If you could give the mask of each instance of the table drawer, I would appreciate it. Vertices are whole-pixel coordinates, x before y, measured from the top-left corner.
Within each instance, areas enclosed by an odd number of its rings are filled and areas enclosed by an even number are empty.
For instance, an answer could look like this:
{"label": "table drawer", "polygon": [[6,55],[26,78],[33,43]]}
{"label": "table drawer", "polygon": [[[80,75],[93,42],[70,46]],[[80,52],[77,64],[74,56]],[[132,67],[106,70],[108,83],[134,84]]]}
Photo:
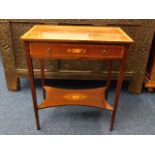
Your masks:
{"label": "table drawer", "polygon": [[65,44],[57,44],[39,43],[31,43],[30,46],[30,53],[32,57],[38,58],[42,58],[59,59],[102,59],[117,59],[122,58],[123,54],[123,46],[104,45],[89,45]]}

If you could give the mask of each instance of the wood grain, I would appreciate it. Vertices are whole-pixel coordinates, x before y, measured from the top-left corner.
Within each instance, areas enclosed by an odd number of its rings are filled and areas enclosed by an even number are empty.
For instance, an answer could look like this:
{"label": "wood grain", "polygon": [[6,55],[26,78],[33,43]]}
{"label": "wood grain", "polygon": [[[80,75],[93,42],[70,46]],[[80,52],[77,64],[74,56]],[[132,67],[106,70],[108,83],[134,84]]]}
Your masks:
{"label": "wood grain", "polygon": [[46,92],[46,97],[44,101],[40,104],[38,106],[39,109],[42,109],[55,106],[63,106],[72,105],[89,106],[101,108],[106,109],[112,111],[113,109],[113,108],[105,99],[106,87],[101,88],[89,89],[64,89],[51,87],[45,86],[44,88]]}
{"label": "wood grain", "polygon": [[118,59],[122,58],[123,54],[123,46],[103,45],[97,45],[75,44],[66,44],[58,43],[60,44],[46,43],[31,43],[30,46],[30,53],[33,58],[54,59],[76,59],[81,59],[79,60],[86,59],[100,60],[109,59]]}
{"label": "wood grain", "polygon": [[37,41],[42,41],[40,40],[49,41],[59,41],[64,42],[68,41],[73,42],[79,41],[84,42],[84,41],[91,42],[104,42],[111,43],[116,42],[121,43],[132,43],[133,41],[121,28],[117,27],[102,27],[74,26],[58,26],[36,25],[33,27],[26,33],[21,37],[22,40]]}

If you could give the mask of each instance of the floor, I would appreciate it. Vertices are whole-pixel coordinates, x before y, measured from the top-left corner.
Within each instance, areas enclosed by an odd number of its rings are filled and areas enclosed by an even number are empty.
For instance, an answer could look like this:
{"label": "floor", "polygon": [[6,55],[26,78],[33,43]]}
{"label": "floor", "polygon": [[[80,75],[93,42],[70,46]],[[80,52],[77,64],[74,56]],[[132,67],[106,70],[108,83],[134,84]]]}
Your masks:
{"label": "floor", "polygon": [[[144,90],[141,95],[133,95],[127,92],[127,87],[128,83],[126,82],[123,83],[123,87],[120,98],[120,102],[116,119],[115,128],[113,132],[109,131],[111,114],[109,111],[97,109],[97,108],[84,107],[76,106],[60,107],[47,109],[39,111],[41,126],[41,130],[36,130],[35,125],[31,96],[28,79],[21,79],[21,87],[20,91],[13,92],[7,91],[4,74],[1,59],[0,62],[0,123],[0,134],[3,135],[49,135],[47,134],[54,135],[128,135],[135,134],[133,135],[146,134],[155,134],[155,93],[148,93]],[[40,85],[40,81],[36,81],[37,83],[37,87],[38,101],[42,101],[42,93]],[[115,83],[113,83],[110,89],[109,94],[109,100],[111,104],[114,96],[114,91]],[[54,81],[54,85],[60,84],[61,85],[69,84],[71,86],[77,86],[75,82],[70,81],[66,82]],[[78,87],[83,86],[83,82],[78,82]],[[93,85],[99,86],[102,82],[95,83],[94,81]],[[87,80],[87,87],[90,83]]]}

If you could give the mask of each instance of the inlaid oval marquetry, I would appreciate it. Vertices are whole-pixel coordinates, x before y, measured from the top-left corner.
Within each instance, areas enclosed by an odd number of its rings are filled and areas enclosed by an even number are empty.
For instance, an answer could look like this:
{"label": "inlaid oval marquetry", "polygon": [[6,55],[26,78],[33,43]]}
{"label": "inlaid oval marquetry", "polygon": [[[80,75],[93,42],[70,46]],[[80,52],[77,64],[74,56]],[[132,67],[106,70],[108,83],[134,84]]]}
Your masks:
{"label": "inlaid oval marquetry", "polygon": [[82,53],[86,53],[86,50],[84,49],[68,49],[67,52],[69,53],[78,54]]}
{"label": "inlaid oval marquetry", "polygon": [[65,94],[64,97],[65,99],[70,100],[83,100],[87,98],[87,95],[79,93],[67,93],[69,94]]}

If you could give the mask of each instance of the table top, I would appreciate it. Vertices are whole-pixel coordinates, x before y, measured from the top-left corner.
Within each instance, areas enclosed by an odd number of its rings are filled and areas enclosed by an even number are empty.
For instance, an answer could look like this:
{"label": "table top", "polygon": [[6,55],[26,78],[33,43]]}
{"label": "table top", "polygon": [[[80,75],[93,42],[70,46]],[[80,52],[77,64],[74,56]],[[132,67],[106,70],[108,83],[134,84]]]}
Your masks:
{"label": "table top", "polygon": [[21,37],[22,40],[27,41],[56,41],[75,42],[77,41],[82,42],[95,42],[114,43],[132,43],[133,41],[121,28],[117,27],[102,27],[82,26],[62,26],[42,25],[35,25]]}

